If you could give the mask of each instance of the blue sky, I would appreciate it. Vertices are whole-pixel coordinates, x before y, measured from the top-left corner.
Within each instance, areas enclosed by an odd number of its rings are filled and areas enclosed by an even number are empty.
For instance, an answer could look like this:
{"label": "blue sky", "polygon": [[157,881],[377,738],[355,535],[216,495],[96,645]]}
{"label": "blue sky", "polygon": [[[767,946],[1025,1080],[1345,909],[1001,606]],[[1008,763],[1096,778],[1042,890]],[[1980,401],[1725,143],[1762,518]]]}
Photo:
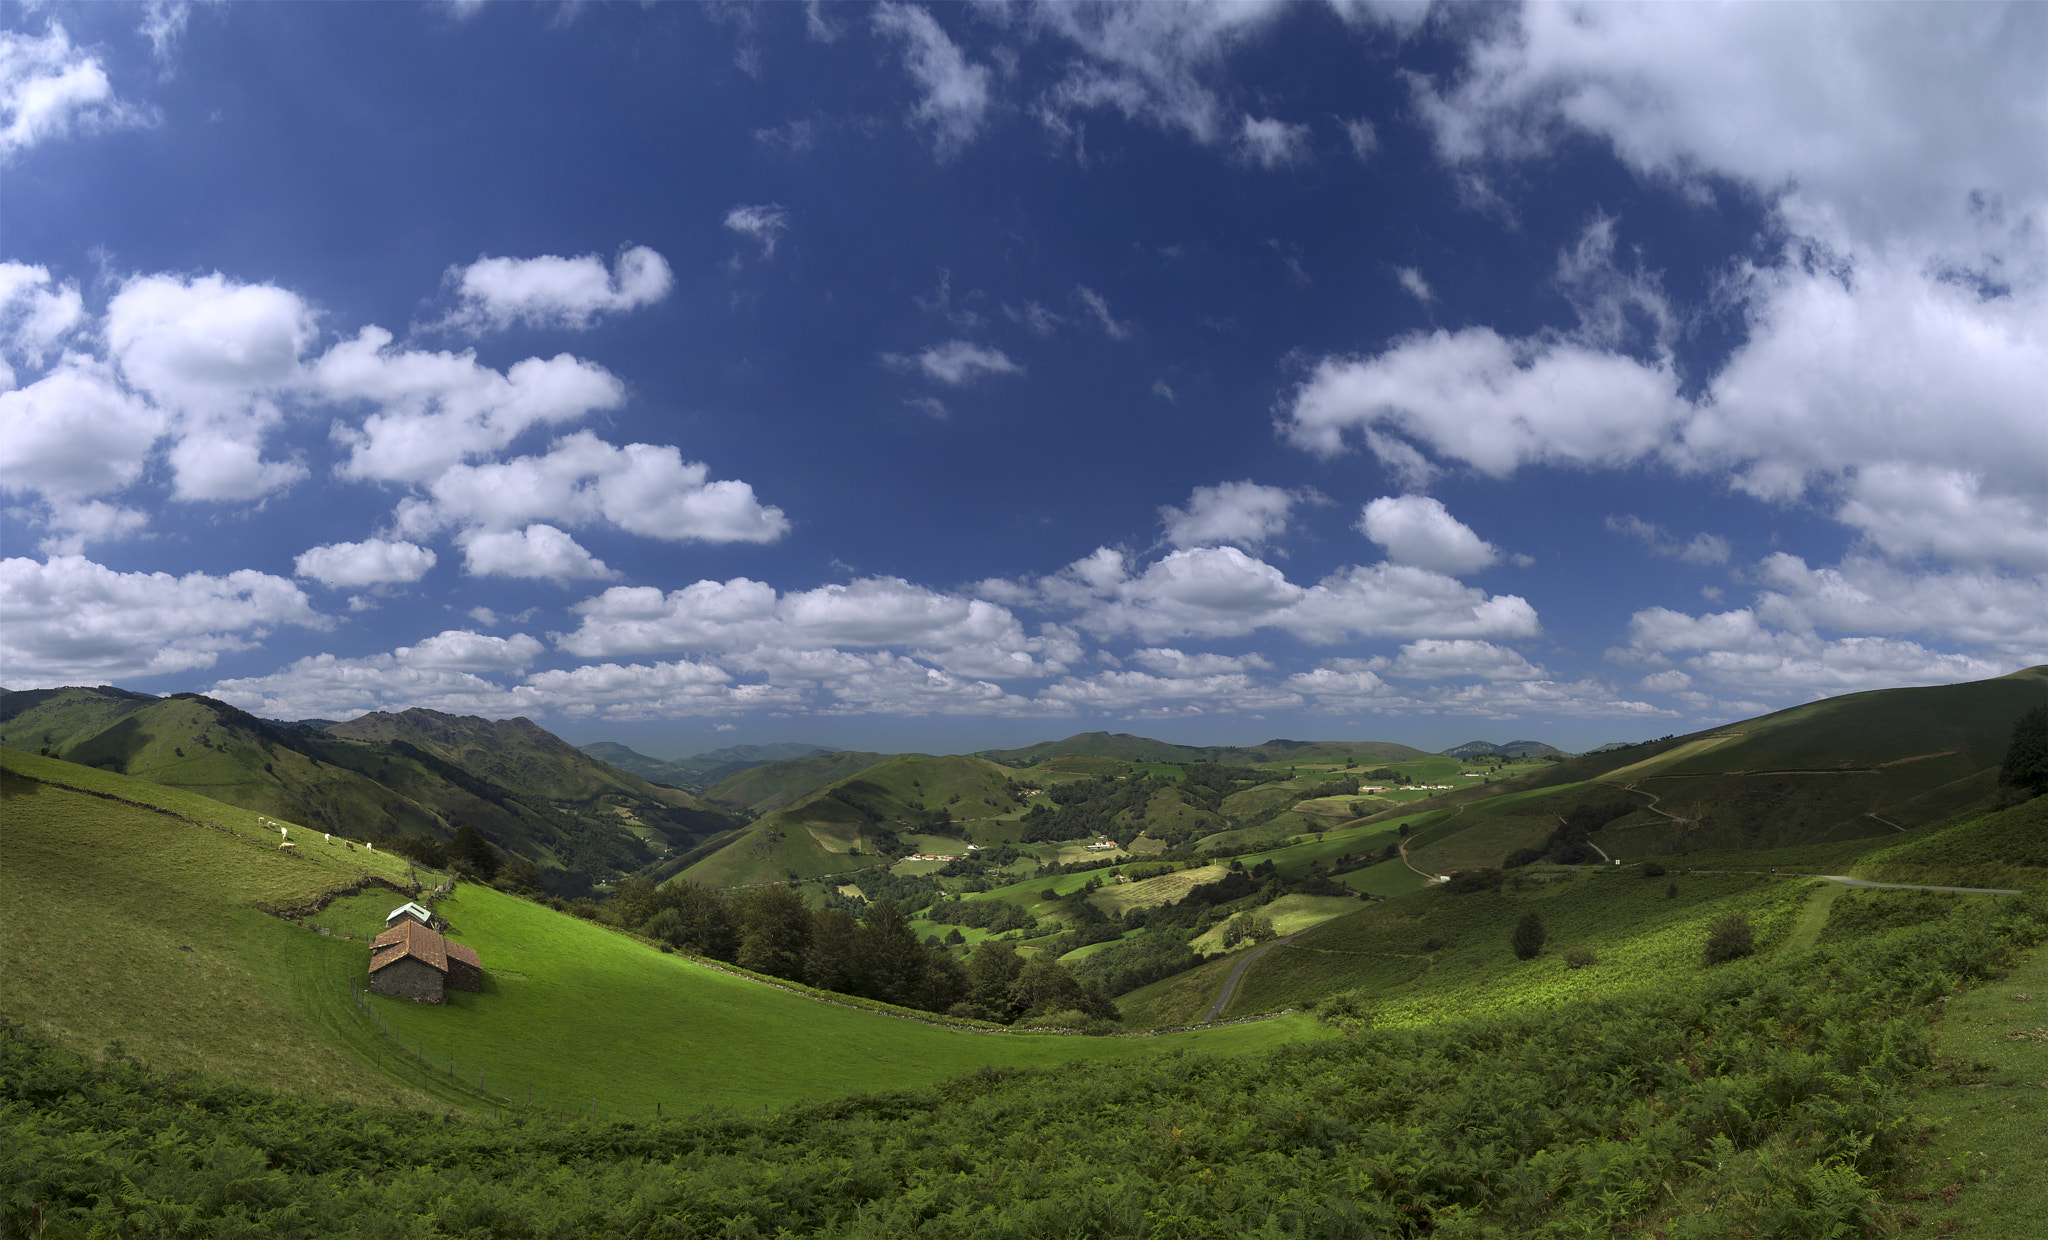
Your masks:
{"label": "blue sky", "polygon": [[917,5],[205,5],[10,5],[0,67],[0,683],[204,691],[271,718],[333,717],[407,706],[537,720],[573,740],[619,739],[664,756],[766,739],[955,752],[1104,728],[1202,744],[1294,737],[1400,740],[1425,747],[1530,736],[1569,748],[1688,730],[1847,690],[1993,677],[2048,658],[2048,5]]}

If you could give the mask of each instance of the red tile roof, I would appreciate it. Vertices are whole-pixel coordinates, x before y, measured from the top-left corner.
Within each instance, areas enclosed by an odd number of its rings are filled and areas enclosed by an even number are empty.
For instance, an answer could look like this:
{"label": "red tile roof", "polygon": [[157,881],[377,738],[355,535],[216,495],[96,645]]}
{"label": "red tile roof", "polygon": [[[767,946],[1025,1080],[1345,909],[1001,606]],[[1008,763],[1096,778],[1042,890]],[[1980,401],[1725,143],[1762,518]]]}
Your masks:
{"label": "red tile roof", "polygon": [[385,966],[408,956],[419,960],[442,973],[447,973],[447,943],[443,936],[407,918],[400,924],[380,934],[373,943],[373,954],[369,970],[372,974]]}
{"label": "red tile roof", "polygon": [[448,959],[464,963],[481,970],[481,962],[476,952],[471,948],[455,942],[444,939],[444,946]]}

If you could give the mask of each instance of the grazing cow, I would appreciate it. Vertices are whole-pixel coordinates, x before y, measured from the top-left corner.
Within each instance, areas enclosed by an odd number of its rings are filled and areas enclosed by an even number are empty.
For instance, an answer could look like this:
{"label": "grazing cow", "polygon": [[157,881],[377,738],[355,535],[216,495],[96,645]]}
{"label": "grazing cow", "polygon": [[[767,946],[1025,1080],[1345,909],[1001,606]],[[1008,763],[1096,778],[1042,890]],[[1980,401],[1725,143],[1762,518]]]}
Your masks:
{"label": "grazing cow", "polygon": [[295,854],[296,846],[287,840],[279,845],[280,852],[282,851]]}

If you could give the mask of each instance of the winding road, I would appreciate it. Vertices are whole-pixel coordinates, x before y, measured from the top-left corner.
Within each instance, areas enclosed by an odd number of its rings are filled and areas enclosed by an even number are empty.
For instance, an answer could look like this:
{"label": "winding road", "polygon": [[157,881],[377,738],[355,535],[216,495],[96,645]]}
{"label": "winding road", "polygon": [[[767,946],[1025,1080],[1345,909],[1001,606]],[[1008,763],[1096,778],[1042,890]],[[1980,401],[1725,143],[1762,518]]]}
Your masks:
{"label": "winding road", "polygon": [[1271,950],[1288,943],[1308,932],[1303,930],[1258,947],[1248,953],[1235,965],[1227,976],[1217,997],[1202,1017],[1202,1022],[1207,1023],[1220,1015],[1233,997],[1244,974],[1252,963]]}

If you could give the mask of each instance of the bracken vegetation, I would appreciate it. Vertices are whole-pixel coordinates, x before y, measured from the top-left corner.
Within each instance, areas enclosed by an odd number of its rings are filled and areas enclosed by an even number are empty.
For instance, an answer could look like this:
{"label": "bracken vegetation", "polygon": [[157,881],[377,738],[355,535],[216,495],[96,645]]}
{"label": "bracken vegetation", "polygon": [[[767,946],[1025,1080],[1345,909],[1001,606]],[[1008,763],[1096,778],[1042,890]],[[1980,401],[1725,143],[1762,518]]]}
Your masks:
{"label": "bracken vegetation", "polygon": [[923,1091],[846,1098],[750,1119],[726,1113],[644,1124],[443,1121],[286,1099],[209,1081],[163,1076],[118,1055],[97,1063],[68,1056],[10,1026],[0,1044],[0,1230],[9,1236],[428,1237],[1106,1236],[1505,1237],[1659,1234],[1672,1238],[1881,1235],[1896,1224],[1895,1190],[1921,1136],[1903,1092],[1930,1065],[1928,1007],[2048,935],[2048,901],[2037,895],[1786,960],[1738,963],[1681,985],[1549,1013],[1360,1032],[1252,1058],[1165,1057],[1052,1072],[987,1070]]}

